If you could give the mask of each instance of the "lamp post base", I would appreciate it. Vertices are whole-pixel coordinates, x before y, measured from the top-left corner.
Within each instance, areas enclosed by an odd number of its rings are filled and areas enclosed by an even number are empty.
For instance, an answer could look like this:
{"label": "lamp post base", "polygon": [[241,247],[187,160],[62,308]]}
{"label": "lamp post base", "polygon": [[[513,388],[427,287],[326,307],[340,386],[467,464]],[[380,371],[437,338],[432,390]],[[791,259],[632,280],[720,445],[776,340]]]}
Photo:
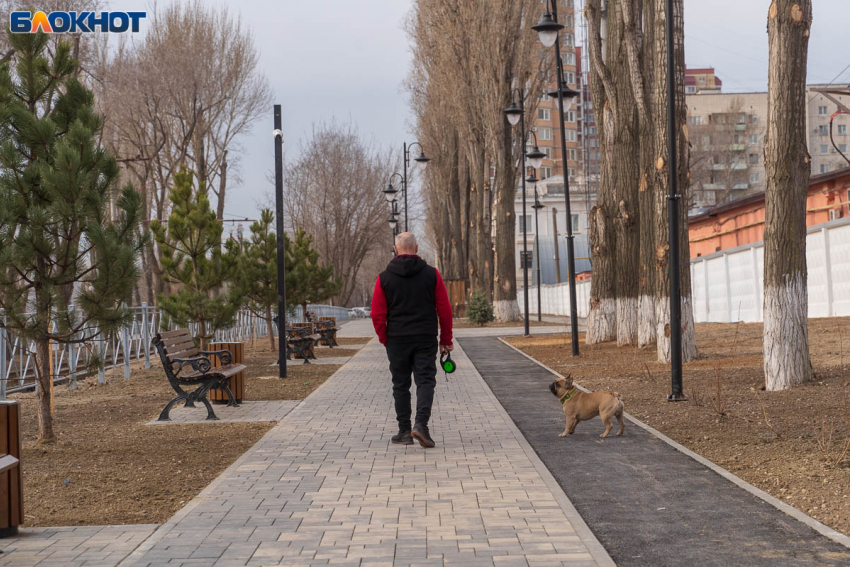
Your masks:
{"label": "lamp post base", "polygon": [[682,394],[675,394],[671,393],[665,398],[669,402],[677,402],[688,401],[688,397],[686,395]]}

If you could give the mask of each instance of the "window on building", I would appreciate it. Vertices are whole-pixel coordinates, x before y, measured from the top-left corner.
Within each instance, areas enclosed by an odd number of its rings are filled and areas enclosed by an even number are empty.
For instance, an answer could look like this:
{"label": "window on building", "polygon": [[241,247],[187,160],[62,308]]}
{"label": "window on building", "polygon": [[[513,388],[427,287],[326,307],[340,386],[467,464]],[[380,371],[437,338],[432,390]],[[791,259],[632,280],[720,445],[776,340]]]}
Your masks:
{"label": "window on building", "polygon": [[573,168],[569,168],[568,170],[569,174],[569,178],[571,179],[575,178],[575,176],[576,174],[574,169]]}
{"label": "window on building", "polygon": [[547,108],[538,108],[538,119],[542,120],[547,121],[551,120],[551,110]]}
{"label": "window on building", "polygon": [[588,115],[587,113],[587,117],[586,121],[589,123],[595,123],[595,116],[593,113],[589,113]]}
{"label": "window on building", "polygon": [[829,164],[821,164],[820,167],[820,172],[821,174],[828,173],[830,169],[830,168]]}
{"label": "window on building", "polygon": [[539,135],[540,140],[548,140],[546,141],[552,140],[552,129],[550,128],[540,128],[538,132],[538,137]]}
{"label": "window on building", "polygon": [[742,113],[738,115],[737,120],[737,124],[746,124],[747,120],[747,115],[743,113]]}
{"label": "window on building", "polygon": [[569,33],[563,33],[562,36],[562,45],[566,47],[574,47],[574,39],[573,34]]}
{"label": "window on building", "polygon": [[841,218],[842,218],[842,213],[841,209],[832,209],[830,210],[829,211],[829,219],[830,221],[837,220]]}
{"label": "window on building", "polygon": [[692,125],[700,125],[701,123],[701,116],[689,116],[689,124]]}
{"label": "window on building", "polygon": [[826,116],[828,113],[827,106],[819,106],[818,109],[818,115],[821,116]]}
{"label": "window on building", "polygon": [[686,94],[695,94],[696,92],[696,86],[690,85],[689,85],[685,87],[685,90]]}
{"label": "window on building", "polygon": [[829,149],[828,145],[824,144],[820,145],[820,153],[821,155],[825,155],[828,154],[828,149]]}
{"label": "window on building", "polygon": [[751,172],[749,175],[749,183],[752,185],[758,184],[760,176],[758,172]]}
{"label": "window on building", "polygon": [[758,124],[758,116],[754,114],[752,115],[750,115],[750,124],[754,124],[752,125]]}
{"label": "window on building", "polygon": [[564,74],[564,78],[566,83],[569,84],[575,84],[575,73],[572,71],[565,71]]}
{"label": "window on building", "polygon": [[532,215],[526,215],[525,217],[521,216],[518,217],[517,230],[518,233],[521,234],[526,231],[527,226],[527,232],[533,232]]}
{"label": "window on building", "polygon": [[756,134],[752,134],[749,139],[749,143],[752,145],[758,144],[758,135]]}
{"label": "window on building", "polygon": [[565,121],[571,123],[575,123],[576,121],[576,115],[575,111],[571,110],[566,112],[565,113]]}
{"label": "window on building", "polygon": [[540,179],[546,179],[552,176],[552,167],[550,166],[542,166],[540,169]]}
{"label": "window on building", "polygon": [[577,232],[580,230],[579,219],[579,215],[577,214],[571,214],[571,220],[573,232]]}
{"label": "window on building", "polygon": [[741,144],[741,135],[739,134],[735,134],[734,137],[734,144]]}
{"label": "window on building", "polygon": [[749,163],[753,165],[757,165],[759,161],[758,158],[758,154],[751,153],[750,155],[749,153]]}
{"label": "window on building", "polygon": [[838,146],[838,150],[842,153],[846,155],[847,151],[847,144],[839,144]]}
{"label": "window on building", "polygon": [[561,53],[562,60],[564,65],[575,65],[575,54],[576,53],[572,52]]}
{"label": "window on building", "polygon": [[[588,135],[592,136],[596,136],[597,134],[597,128],[594,126],[592,126],[588,128]],[[567,131],[568,136],[567,136],[569,140],[570,138],[569,134],[572,132],[572,137],[571,141],[575,141],[575,131]]]}
{"label": "window on building", "polygon": [[826,125],[820,125],[818,129],[818,131],[819,135],[823,136],[827,136],[828,134],[828,126]]}
{"label": "window on building", "polygon": [[846,135],[847,133],[847,125],[838,125],[837,130],[838,135]]}
{"label": "window on building", "polygon": [[540,100],[543,101],[547,101],[551,100],[551,98],[548,94],[544,93],[542,95],[541,93]]}

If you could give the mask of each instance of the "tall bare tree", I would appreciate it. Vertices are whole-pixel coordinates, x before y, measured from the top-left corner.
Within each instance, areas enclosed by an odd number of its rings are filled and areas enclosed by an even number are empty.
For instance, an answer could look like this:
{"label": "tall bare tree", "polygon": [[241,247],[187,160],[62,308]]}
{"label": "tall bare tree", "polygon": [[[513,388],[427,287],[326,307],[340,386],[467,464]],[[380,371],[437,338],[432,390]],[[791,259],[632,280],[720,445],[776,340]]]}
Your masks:
{"label": "tall bare tree", "polygon": [[[667,25],[666,0],[652,0],[654,9],[654,42],[653,46],[654,70],[651,93],[653,99],[652,110],[655,115],[654,146],[656,154],[653,189],[653,208],[656,269],[655,273],[656,313],[656,340],[658,361],[669,362],[671,357],[669,239],[669,229],[667,212],[669,187],[668,129],[666,121],[668,102],[666,91],[667,77]],[[689,137],[686,121],[687,116],[684,92],[684,45],[683,0],[673,0],[674,56],[674,74],[676,98],[676,111],[675,124],[677,131],[677,186],[681,195],[679,210],[680,270],[681,286],[682,358],[687,363],[698,356],[696,344],[691,293],[687,206],[689,143]]]}
{"label": "tall bare tree", "polygon": [[639,126],[627,49],[628,14],[634,11],[635,0],[612,0],[607,3],[607,10],[602,10],[601,0],[592,0],[587,4],[591,82],[594,107],[602,109],[601,166],[599,202],[591,213],[591,240],[594,258],[594,277],[592,281],[591,308],[588,318],[586,341],[591,344],[616,338],[620,345],[636,344],[638,323],[639,208],[638,199],[639,167]]}
{"label": "tall bare tree", "polygon": [[769,8],[767,25],[769,46],[768,118],[765,145],[765,165],[767,181],[764,244],[764,324],[763,337],[765,382],[767,390],[783,390],[812,378],[812,369],[809,355],[806,244],[806,202],[810,173],[810,161],[806,141],[806,76],[808,44],[812,20],[811,0],[773,0]]}
{"label": "tall bare tree", "polygon": [[[151,15],[152,25],[142,41],[133,44],[120,40],[117,45],[101,44],[93,73],[99,107],[108,118],[103,140],[118,156],[130,178],[141,188],[146,219],[165,219],[168,214],[168,191],[173,183],[173,177],[182,165],[193,164],[198,182],[204,181],[217,197],[217,217],[223,217],[228,183],[238,179],[239,137],[245,133],[270,102],[270,88],[258,65],[258,56],[250,30],[224,8],[210,8],[196,1],[155,9]],[[143,256],[147,301],[164,290],[158,256],[151,243]]]}
{"label": "tall bare tree", "polygon": [[374,250],[387,251],[389,242],[375,236],[386,233],[387,206],[381,190],[398,164],[398,159],[392,152],[383,150],[373,142],[364,140],[354,125],[333,122],[315,125],[309,139],[303,141],[298,157],[286,166],[284,171],[285,199],[285,211],[292,228],[302,228],[313,237],[313,246],[319,253],[323,267],[333,265],[336,275],[343,279],[343,287],[336,299],[339,304],[348,306],[357,288],[358,276],[365,260]]}

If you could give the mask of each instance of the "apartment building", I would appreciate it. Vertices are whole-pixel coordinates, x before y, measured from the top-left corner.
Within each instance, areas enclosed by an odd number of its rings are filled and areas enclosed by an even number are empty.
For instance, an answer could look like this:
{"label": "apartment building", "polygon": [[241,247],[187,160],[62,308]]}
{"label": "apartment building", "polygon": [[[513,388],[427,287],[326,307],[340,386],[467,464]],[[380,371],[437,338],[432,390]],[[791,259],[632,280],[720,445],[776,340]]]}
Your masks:
{"label": "apartment building", "polygon": [[[767,92],[735,93],[722,93],[719,87],[723,83],[698,69],[699,73],[688,75],[697,78],[703,77],[711,88],[699,89],[686,95],[689,135],[691,143],[691,169],[690,208],[696,212],[765,191],[764,148],[767,114]],[[806,125],[806,136],[811,162],[811,172],[813,176],[832,172],[849,166],[840,153],[850,156],[848,149],[850,145],[850,115],[836,114],[839,106],[826,95],[817,91],[827,87],[831,90],[849,90],[850,85],[827,85],[813,84],[807,86]],[[850,106],[850,95],[831,95],[841,103]],[[830,137],[829,126],[832,118],[834,146]]]}
{"label": "apartment building", "polygon": [[692,94],[716,92],[720,92],[722,88],[722,80],[718,77],[716,77],[714,68],[686,68],[685,73],[685,90],[686,94]]}
{"label": "apartment building", "polygon": [[[850,84],[833,85],[813,84],[807,86],[807,137],[809,150],[812,160],[812,175],[829,173],[850,166],[840,153],[850,158],[848,147],[850,143],[850,134],[847,129],[850,125],[850,117],[846,114],[835,114],[838,110],[838,105],[826,95],[817,91],[822,89],[850,91]],[[850,107],[850,95],[834,95],[830,95],[846,106]],[[833,126],[832,137],[837,148],[833,144],[829,133],[830,119],[833,119]]]}
{"label": "apartment building", "polygon": [[689,208],[698,210],[726,203],[764,190],[765,180],[763,147],[767,112],[767,93],[720,93],[715,89],[685,96],[688,109],[688,128],[691,145]]}

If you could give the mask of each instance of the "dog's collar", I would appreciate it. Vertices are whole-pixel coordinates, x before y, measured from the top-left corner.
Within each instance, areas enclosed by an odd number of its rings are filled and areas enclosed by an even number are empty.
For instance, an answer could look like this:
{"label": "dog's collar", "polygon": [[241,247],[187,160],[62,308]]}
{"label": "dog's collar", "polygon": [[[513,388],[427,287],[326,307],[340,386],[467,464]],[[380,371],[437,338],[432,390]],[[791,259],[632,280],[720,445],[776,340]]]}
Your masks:
{"label": "dog's collar", "polygon": [[568,392],[563,396],[559,399],[562,404],[569,400],[570,398],[578,392],[578,388],[573,388],[572,390]]}

